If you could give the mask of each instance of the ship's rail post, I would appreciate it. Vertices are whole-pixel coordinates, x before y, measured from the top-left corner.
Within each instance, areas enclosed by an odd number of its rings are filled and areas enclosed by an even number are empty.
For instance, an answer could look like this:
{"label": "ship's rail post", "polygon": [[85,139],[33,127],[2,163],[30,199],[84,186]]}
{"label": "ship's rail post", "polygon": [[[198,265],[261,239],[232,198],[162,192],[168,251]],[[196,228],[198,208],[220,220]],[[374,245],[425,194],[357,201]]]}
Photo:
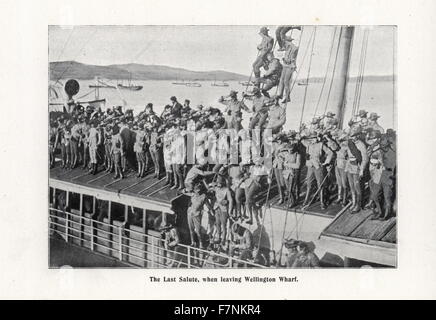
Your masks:
{"label": "ship's rail post", "polygon": [[187,268],[191,268],[191,250],[189,246],[187,248]]}
{"label": "ship's rail post", "polygon": [[90,248],[93,252],[94,250],[94,220],[92,219],[90,219],[90,234],[91,232],[90,241]]}
{"label": "ship's rail post", "polygon": [[65,241],[68,242],[69,230],[69,213],[67,212],[65,212]]}
{"label": "ship's rail post", "polygon": [[122,261],[122,237],[123,225],[122,225],[118,227],[118,231],[119,245],[119,260]]}

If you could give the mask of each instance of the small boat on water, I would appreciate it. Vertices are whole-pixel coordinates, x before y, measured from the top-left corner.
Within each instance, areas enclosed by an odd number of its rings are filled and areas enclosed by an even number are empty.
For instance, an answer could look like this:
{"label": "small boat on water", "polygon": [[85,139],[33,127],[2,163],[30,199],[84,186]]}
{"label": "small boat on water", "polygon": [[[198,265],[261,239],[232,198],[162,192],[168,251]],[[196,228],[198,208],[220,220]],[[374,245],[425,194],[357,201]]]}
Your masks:
{"label": "small boat on water", "polygon": [[201,87],[202,85],[200,83],[196,82],[187,82],[186,81],[185,86],[192,87]]}
{"label": "small boat on water", "polygon": [[214,81],[211,85],[211,86],[220,87],[228,87],[229,85],[229,84],[223,81],[222,82],[218,82]]}
{"label": "small boat on water", "polygon": [[254,84],[253,82],[249,81],[241,81],[238,83],[244,86],[253,86]]}
{"label": "small boat on water", "polygon": [[120,84],[116,85],[121,89],[125,89],[134,91],[138,91],[142,89],[143,87],[144,86],[136,85],[130,85],[130,84],[126,86],[127,85]]}
{"label": "small boat on water", "polygon": [[306,81],[299,81],[297,84],[300,86],[307,86],[308,84],[308,82]]}
{"label": "small boat on water", "polygon": [[132,77],[130,73],[130,76],[128,80],[128,85],[124,85],[123,82],[117,84],[117,87],[120,89],[124,89],[134,91],[138,91],[142,89],[144,87],[140,85],[133,85],[131,81]]}

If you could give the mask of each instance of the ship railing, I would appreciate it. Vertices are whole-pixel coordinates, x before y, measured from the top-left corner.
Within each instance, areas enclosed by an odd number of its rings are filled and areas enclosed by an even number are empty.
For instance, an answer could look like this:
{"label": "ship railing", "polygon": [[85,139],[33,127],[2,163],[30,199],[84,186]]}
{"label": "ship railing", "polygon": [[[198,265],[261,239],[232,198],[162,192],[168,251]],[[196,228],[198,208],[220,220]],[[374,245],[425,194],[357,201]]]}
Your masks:
{"label": "ship railing", "polygon": [[113,224],[97,220],[71,212],[49,208],[49,230],[51,234],[56,233],[62,237],[66,242],[70,242],[111,257],[136,267],[163,268],[268,268],[262,265],[225,254],[206,250],[182,244],[178,244],[175,248],[168,248],[165,244],[165,240],[157,236],[133,230],[127,227],[125,223],[115,220]]}

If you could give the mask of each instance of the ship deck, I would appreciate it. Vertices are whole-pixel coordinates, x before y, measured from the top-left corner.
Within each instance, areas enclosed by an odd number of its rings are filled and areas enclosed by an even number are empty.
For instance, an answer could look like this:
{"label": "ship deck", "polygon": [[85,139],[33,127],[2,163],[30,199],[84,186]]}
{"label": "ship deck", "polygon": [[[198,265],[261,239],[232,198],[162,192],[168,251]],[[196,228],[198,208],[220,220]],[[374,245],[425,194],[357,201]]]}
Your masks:
{"label": "ship deck", "polygon": [[[136,172],[131,171],[122,179],[113,179],[113,173],[107,173],[101,170],[95,175],[88,174],[88,172],[80,167],[73,169],[64,169],[60,166],[60,162],[56,162],[55,167],[50,170],[50,179],[52,179],[116,193],[124,194],[144,199],[170,204],[175,199],[183,195],[180,191],[171,189],[165,185],[165,177],[159,180],[153,177],[153,173],[149,172],[144,178],[136,178]],[[301,205],[292,208],[292,212],[302,213],[312,215],[316,215],[334,218],[343,208],[340,204],[331,203],[326,209],[321,209],[319,201],[315,201],[303,211]],[[286,203],[282,204],[278,204],[279,197],[278,190],[276,185],[272,185],[268,201],[269,205],[275,209],[286,211]],[[261,204],[265,204],[267,200],[267,189],[263,189],[259,194],[256,200]],[[306,189],[305,183],[303,182],[299,198],[301,203],[305,193]]]}
{"label": "ship deck", "polygon": [[341,214],[323,231],[321,235],[326,236],[330,236],[342,239],[376,245],[391,244],[396,244],[397,240],[396,235],[396,217],[391,217],[388,219],[383,221],[377,220],[371,220],[372,214],[372,210],[362,210],[360,213],[353,214],[348,210]]}
{"label": "ship deck", "polygon": [[60,164],[58,162],[54,168],[50,169],[50,179],[53,179],[93,188],[111,192],[125,194],[139,198],[146,199],[169,204],[180,195],[177,190],[172,190],[165,186],[165,179],[155,179],[151,173],[143,178],[136,178],[136,172],[131,171],[122,179],[114,179],[112,174],[101,170],[95,175],[88,174],[88,172],[79,167],[71,170],[61,168]]}

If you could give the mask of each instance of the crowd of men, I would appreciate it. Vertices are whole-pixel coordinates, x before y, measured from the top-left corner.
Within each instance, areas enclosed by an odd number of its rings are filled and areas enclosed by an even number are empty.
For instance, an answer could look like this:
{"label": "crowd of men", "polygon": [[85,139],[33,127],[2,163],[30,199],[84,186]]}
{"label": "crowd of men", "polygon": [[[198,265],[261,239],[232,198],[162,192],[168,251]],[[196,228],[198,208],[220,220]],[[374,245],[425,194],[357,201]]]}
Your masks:
{"label": "crowd of men", "polygon": [[[290,100],[290,83],[295,70],[298,48],[286,33],[300,26],[280,26],[276,32],[278,51],[285,51],[281,62],[273,56],[274,39],[268,35],[268,29],[264,27],[259,31],[263,41],[258,47],[259,53],[253,65],[254,85],[250,93],[243,93],[240,99],[237,91],[230,91],[228,96],[219,98],[217,102],[224,106],[224,111],[216,107],[192,106],[187,98],[182,105],[173,95],[160,115],[156,114],[152,103],[148,103],[142,112],[136,114],[119,106],[103,110],[89,106],[76,105],[71,114],[59,115],[50,119],[50,167],[55,165],[55,154],[59,151],[62,168],[73,169],[80,165],[94,175],[103,167],[105,171],[114,173],[114,179],[122,179],[129,170],[136,170],[138,179],[152,173],[157,180],[165,176],[168,187],[192,197],[188,211],[188,222],[192,246],[238,255],[241,259],[269,265],[271,261],[270,248],[260,246],[247,226],[256,222],[258,228],[262,226],[262,203],[260,199],[271,184],[276,184],[278,192],[278,204],[291,208],[298,206],[307,207],[318,200],[323,210],[334,202],[349,207],[351,214],[357,214],[364,207],[374,211],[373,219],[389,219],[395,210],[396,154],[396,134],[392,129],[384,130],[378,123],[379,115],[361,110],[350,120],[346,129],[340,129],[339,120],[331,111],[316,117],[296,130],[284,131],[287,105]],[[246,115],[250,117],[248,129],[270,130],[272,134],[272,168],[267,168],[259,159],[253,158],[251,162],[222,164],[209,163],[203,157],[193,164],[186,163],[186,143],[189,132],[205,136],[218,135],[222,129],[233,129],[240,133]],[[317,259],[305,243],[286,239],[286,246],[295,260],[286,265],[296,267],[317,267]],[[184,132],[184,139],[170,140],[167,135],[172,131]],[[202,214],[208,214],[207,235],[202,232]],[[217,157],[228,157],[228,146],[220,146]],[[275,86],[278,92],[272,96],[269,92]],[[305,197],[299,197],[305,182]]]}

